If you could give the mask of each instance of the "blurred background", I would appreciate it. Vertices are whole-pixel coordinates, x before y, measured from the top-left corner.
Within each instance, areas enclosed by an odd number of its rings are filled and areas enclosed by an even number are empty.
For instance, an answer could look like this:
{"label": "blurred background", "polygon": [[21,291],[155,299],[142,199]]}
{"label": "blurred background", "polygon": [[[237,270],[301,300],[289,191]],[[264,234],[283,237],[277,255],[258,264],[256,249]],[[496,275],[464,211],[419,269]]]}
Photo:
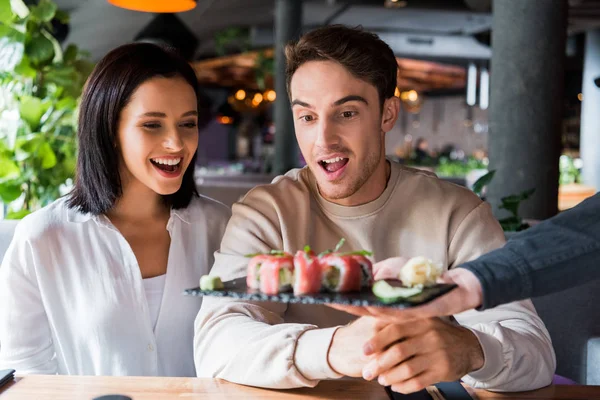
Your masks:
{"label": "blurred background", "polygon": [[75,139],[77,102],[85,79],[96,61],[113,48],[129,42],[144,41],[167,44],[177,48],[194,67],[204,96],[200,100],[202,116],[196,175],[199,191],[230,205],[251,188],[304,163],[297,149],[285,86],[282,49],[286,42],[313,28],[330,24],[360,25],[377,34],[395,51],[399,68],[397,94],[403,107],[395,128],[386,135],[387,157],[409,166],[431,170],[444,179],[472,188],[477,179],[484,176],[474,190],[492,203],[499,219],[511,218],[505,229],[520,229],[523,219],[545,219],[595,193],[600,184],[600,90],[595,82],[600,76],[600,0],[197,0],[142,1],[133,0],[0,0],[0,197],[4,205],[0,211],[5,218],[20,218],[69,191],[72,181],[76,151]]}

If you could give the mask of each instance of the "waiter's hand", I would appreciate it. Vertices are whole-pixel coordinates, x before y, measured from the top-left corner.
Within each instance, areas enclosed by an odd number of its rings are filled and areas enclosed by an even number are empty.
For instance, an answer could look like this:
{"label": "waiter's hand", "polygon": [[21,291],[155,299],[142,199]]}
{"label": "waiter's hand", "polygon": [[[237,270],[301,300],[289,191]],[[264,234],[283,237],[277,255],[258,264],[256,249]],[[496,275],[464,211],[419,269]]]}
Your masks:
{"label": "waiter's hand", "polygon": [[[400,310],[382,307],[360,307],[337,305],[329,305],[330,307],[359,316],[372,316],[389,323],[403,323],[420,319],[454,315],[464,311],[479,307],[483,300],[482,287],[476,276],[469,270],[459,267],[444,273],[438,282],[458,285],[459,286],[446,294],[424,305]],[[401,268],[406,263],[407,259],[402,257],[396,257],[379,262],[374,265],[375,280],[392,278],[397,279]]]}

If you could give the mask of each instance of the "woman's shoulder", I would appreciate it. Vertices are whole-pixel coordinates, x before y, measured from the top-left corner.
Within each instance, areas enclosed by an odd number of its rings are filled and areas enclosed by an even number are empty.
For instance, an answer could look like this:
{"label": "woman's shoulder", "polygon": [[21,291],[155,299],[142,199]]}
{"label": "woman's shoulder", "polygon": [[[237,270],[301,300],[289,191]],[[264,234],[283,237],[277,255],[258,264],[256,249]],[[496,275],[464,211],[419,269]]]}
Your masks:
{"label": "woman's shoulder", "polygon": [[201,195],[197,196],[194,196],[186,208],[178,210],[174,210],[174,212],[184,219],[191,223],[198,223],[203,221],[212,222],[227,222],[231,215],[231,209],[224,204],[212,198]]}
{"label": "woman's shoulder", "polygon": [[61,198],[38,210],[33,212],[22,219],[17,225],[15,232],[15,237],[31,240],[34,240],[45,236],[51,233],[56,233],[57,230],[63,230],[69,222],[80,220],[85,215],[74,209],[69,209],[66,198]]}

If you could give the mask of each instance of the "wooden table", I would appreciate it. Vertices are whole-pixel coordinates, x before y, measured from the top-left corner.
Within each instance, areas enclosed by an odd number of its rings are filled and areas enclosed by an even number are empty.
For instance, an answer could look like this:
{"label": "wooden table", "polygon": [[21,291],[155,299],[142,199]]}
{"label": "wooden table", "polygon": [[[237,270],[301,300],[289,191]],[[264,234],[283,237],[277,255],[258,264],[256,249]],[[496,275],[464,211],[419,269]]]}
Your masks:
{"label": "wooden table", "polygon": [[[220,380],[189,378],[119,377],[98,377],[54,376],[29,376],[21,379],[0,389],[0,400],[38,400],[42,399],[61,400],[88,400],[105,394],[124,394],[136,400],[156,400],[187,399],[220,400],[224,399],[273,400],[340,399],[349,400],[354,399],[389,400],[385,392],[377,383],[358,380],[323,381],[315,388],[308,388],[289,390],[267,390],[237,385]],[[565,399],[600,400],[600,386],[553,386],[532,392],[499,394],[478,390],[473,391],[479,400],[561,400]]]}

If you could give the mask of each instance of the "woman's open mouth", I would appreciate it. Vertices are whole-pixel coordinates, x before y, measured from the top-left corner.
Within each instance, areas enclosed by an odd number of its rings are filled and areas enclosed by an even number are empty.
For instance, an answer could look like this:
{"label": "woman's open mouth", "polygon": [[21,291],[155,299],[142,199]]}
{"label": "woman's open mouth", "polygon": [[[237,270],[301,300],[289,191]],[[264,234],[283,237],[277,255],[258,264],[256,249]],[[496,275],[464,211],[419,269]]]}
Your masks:
{"label": "woman's open mouth", "polygon": [[182,164],[183,158],[181,157],[168,158],[158,157],[150,160],[155,169],[163,176],[170,178],[176,177],[181,174]]}

